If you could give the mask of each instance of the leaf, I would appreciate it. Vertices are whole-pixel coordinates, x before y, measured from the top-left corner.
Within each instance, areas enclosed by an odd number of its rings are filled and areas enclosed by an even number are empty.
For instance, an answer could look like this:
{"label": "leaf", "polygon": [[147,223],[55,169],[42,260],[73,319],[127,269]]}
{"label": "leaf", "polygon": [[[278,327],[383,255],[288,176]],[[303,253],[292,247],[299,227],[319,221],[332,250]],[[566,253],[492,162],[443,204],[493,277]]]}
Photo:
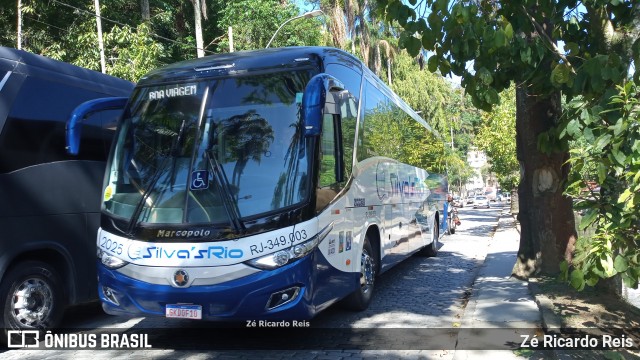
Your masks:
{"label": "leaf", "polygon": [[489,71],[489,70],[484,67],[482,67],[482,68],[478,70],[477,75],[480,79],[482,83],[486,85],[490,85],[493,81],[493,77]]}
{"label": "leaf", "polygon": [[582,271],[578,269],[576,269],[571,272],[570,279],[570,283],[572,287],[579,291],[583,290],[585,286],[584,275]]}
{"label": "leaf", "polygon": [[583,230],[590,226],[595,220],[597,218],[598,212],[599,209],[595,209],[593,208],[589,210],[588,210],[584,216],[582,218],[580,222],[579,229]]}
{"label": "leaf", "polygon": [[593,287],[594,286],[597,284],[600,278],[597,275],[593,274],[588,274],[590,275],[586,276],[585,281],[586,285]]}
{"label": "leaf", "polygon": [[600,163],[599,162],[597,172],[598,170],[598,181],[599,183],[603,183],[605,180],[607,176],[607,168],[604,164]]}
{"label": "leaf", "polygon": [[428,23],[431,28],[431,29],[439,31],[441,29],[442,25],[442,20],[440,16],[438,16],[436,12],[432,11],[427,18]]}
{"label": "leaf", "polygon": [[592,128],[585,128],[583,132],[584,137],[587,142],[592,143],[595,138],[592,130],[590,129]]}
{"label": "leaf", "polygon": [[595,146],[596,150],[601,151],[609,144],[612,138],[612,135],[610,134],[604,134],[596,140]]}
{"label": "leaf", "polygon": [[604,271],[608,278],[609,277],[615,275],[615,270],[613,261],[612,257],[608,254],[603,254],[600,259],[600,264],[601,264]]}
{"label": "leaf", "polygon": [[418,55],[420,51],[421,45],[421,41],[415,37],[413,36],[409,36],[405,44],[406,49],[412,57],[414,57]]}
{"label": "leaf", "polygon": [[437,56],[436,55],[432,55],[428,60],[428,68],[430,72],[436,72],[438,67],[438,63],[439,61]]}
{"label": "leaf", "polygon": [[618,164],[624,166],[625,164],[626,159],[626,155],[621,151],[616,150],[614,149],[611,154]]}
{"label": "leaf", "polygon": [[628,272],[622,274],[622,278],[623,282],[625,285],[626,286],[633,289],[637,289],[638,287],[638,279],[639,278],[628,275]]}
{"label": "leaf", "polygon": [[628,263],[626,258],[621,255],[617,255],[614,261],[614,267],[616,271],[621,273],[625,272],[628,268]]}
{"label": "leaf", "polygon": [[488,88],[485,94],[485,99],[487,103],[491,105],[498,104],[500,100],[499,95],[495,89],[491,88]]}
{"label": "leaf", "polygon": [[436,38],[433,30],[427,30],[422,33],[422,45],[426,50],[433,51],[435,47],[434,47],[436,42]]}
{"label": "leaf", "polygon": [[571,42],[567,42],[564,47],[564,49],[568,51],[570,56],[576,56],[579,52],[579,45],[576,43]]}
{"label": "leaf", "polygon": [[526,64],[531,64],[531,49],[530,47],[526,47],[520,51],[520,57],[522,62]]}
{"label": "leaf", "polygon": [[633,195],[633,194],[630,189],[625,189],[625,191],[620,195],[618,199],[618,203],[622,203],[626,202],[629,197]]}
{"label": "leaf", "polygon": [[559,265],[560,270],[560,274],[559,276],[562,282],[563,281],[567,281],[568,279],[569,273],[569,269],[568,262],[565,260],[563,260]]}
{"label": "leaf", "polygon": [[560,63],[554,67],[551,73],[551,83],[555,86],[559,86],[563,84],[568,83],[570,78],[570,70],[569,66],[564,63]]}
{"label": "leaf", "polygon": [[508,23],[505,27],[504,32],[508,40],[511,40],[513,37],[514,32],[511,23]]}
{"label": "leaf", "polygon": [[620,118],[620,120],[619,118],[614,126],[613,124],[614,135],[615,137],[619,136],[622,131],[626,128],[624,119]]}
{"label": "leaf", "polygon": [[567,132],[570,136],[575,137],[575,135],[579,135],[580,133],[580,125],[578,121],[574,119],[572,119],[567,125]]}
{"label": "leaf", "polygon": [[587,125],[588,125],[592,122],[592,118],[591,114],[588,109],[584,108],[583,108],[580,113],[580,119]]}
{"label": "leaf", "polygon": [[494,44],[497,49],[498,48],[506,46],[508,42],[507,41],[507,37],[504,30],[500,29],[495,33]]}

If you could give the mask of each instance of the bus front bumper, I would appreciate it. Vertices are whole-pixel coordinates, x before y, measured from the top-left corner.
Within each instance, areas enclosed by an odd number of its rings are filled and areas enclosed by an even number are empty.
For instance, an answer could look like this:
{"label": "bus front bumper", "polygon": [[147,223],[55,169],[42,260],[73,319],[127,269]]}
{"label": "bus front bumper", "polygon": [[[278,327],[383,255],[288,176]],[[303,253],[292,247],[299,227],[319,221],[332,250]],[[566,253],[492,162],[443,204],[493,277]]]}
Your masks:
{"label": "bus front bumper", "polygon": [[167,305],[195,305],[201,307],[202,320],[236,321],[264,319],[269,320],[300,320],[309,319],[315,315],[316,311],[312,303],[312,281],[311,276],[317,254],[317,250],[310,255],[275,270],[263,270],[241,278],[213,285],[197,285],[181,288],[168,285],[151,284],[122,274],[116,270],[109,270],[99,262],[98,267],[98,275],[99,279],[98,292],[105,312],[114,315],[141,316],[166,316]]}

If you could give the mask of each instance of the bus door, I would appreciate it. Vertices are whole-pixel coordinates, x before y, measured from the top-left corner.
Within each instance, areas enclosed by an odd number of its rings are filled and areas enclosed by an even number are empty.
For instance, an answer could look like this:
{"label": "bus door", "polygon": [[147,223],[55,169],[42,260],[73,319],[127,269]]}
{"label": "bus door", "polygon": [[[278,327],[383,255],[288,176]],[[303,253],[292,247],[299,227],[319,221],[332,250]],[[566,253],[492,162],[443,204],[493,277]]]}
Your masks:
{"label": "bus door", "polygon": [[[350,204],[351,200],[344,190],[351,171],[352,153],[352,146],[342,146],[346,142],[353,144],[353,133],[342,131],[344,126],[355,126],[355,117],[351,119],[345,115],[325,114],[323,120],[321,140],[320,171],[318,185],[316,192],[316,209],[319,213],[319,229],[330,227],[330,231],[320,247],[331,267],[331,271],[319,267],[317,272],[315,302],[321,304],[335,298],[340,294],[345,295],[353,291],[353,283],[349,280],[358,280],[353,274],[356,268],[358,245],[355,243],[353,215],[359,204]],[[347,124],[351,120],[353,124]],[[342,137],[351,138],[346,140]]]}
{"label": "bus door", "polygon": [[388,173],[391,190],[391,195],[388,202],[385,206],[385,211],[384,222],[385,232],[383,236],[383,252],[384,256],[381,263],[383,267],[389,266],[403,259],[404,255],[407,251],[407,240],[405,236],[405,232],[407,225],[403,213],[404,208],[403,203],[403,186],[401,177],[399,171],[399,165],[396,163],[388,163]]}

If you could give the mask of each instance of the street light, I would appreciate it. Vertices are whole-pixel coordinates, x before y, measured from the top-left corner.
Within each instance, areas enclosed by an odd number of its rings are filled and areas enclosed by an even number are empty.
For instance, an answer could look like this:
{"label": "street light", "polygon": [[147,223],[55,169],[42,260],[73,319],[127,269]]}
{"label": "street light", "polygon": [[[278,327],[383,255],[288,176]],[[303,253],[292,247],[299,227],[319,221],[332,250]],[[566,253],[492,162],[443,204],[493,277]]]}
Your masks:
{"label": "street light", "polygon": [[318,9],[317,9],[289,19],[284,22],[280,26],[273,35],[271,39],[269,41],[265,48],[269,48],[270,45],[281,28],[287,23],[296,19],[303,18],[311,18],[319,16],[323,14],[322,10]]}

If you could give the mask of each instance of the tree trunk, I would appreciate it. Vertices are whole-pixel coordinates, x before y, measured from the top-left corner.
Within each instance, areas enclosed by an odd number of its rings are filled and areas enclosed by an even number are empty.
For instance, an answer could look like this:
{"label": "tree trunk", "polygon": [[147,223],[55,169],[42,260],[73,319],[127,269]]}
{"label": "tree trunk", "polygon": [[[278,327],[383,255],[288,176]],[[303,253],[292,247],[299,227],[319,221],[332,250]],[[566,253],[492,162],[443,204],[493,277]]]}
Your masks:
{"label": "tree trunk", "polygon": [[17,2],[17,32],[17,49],[20,50],[22,49],[22,2],[23,1],[19,0]]}
{"label": "tree trunk", "polygon": [[150,13],[149,0],[141,0],[140,5],[141,3],[141,15],[143,20],[146,21],[150,20]]}
{"label": "tree trunk", "polygon": [[204,48],[202,32],[202,15],[201,0],[191,0],[194,6],[195,24],[196,47],[197,49],[197,57],[200,58],[204,56]]}
{"label": "tree trunk", "polygon": [[568,158],[568,152],[557,152],[545,154],[538,150],[538,135],[548,130],[554,125],[561,112],[559,93],[544,98],[530,94],[524,85],[519,87],[516,94],[517,108],[516,112],[517,154],[521,169],[521,181],[518,189],[519,210],[518,219],[521,225],[521,238],[517,261],[513,269],[513,275],[520,278],[526,278],[537,273],[554,274],[559,273],[559,264],[564,258],[570,262],[576,238],[575,224],[571,198],[563,195],[563,185],[567,178],[569,166],[564,164]]}

